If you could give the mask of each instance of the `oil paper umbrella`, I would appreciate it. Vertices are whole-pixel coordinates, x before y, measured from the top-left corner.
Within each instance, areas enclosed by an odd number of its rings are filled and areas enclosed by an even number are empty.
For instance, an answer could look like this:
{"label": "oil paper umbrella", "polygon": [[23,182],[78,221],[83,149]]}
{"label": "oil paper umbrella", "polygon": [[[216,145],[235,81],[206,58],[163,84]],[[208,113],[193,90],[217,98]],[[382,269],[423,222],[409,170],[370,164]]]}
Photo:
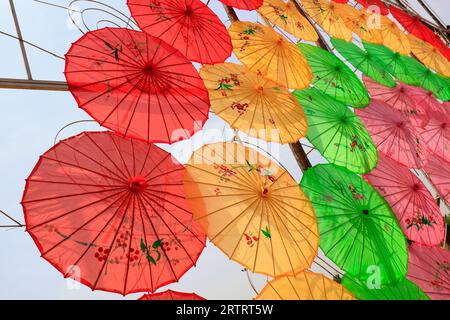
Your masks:
{"label": "oil paper umbrella", "polygon": [[424,128],[419,129],[419,136],[421,140],[422,144],[426,145],[427,149],[433,153],[444,159],[446,162],[450,163],[450,110],[442,108],[441,110],[430,110],[428,114],[429,114],[429,120],[427,124]]}
{"label": "oil paper umbrella", "polygon": [[223,62],[232,54],[232,47],[230,38],[224,25],[216,14],[205,4],[198,0],[126,0],[133,18],[135,19],[141,30],[164,41],[179,50],[187,59],[201,63],[216,63]]}
{"label": "oil paper umbrella", "polygon": [[408,38],[411,44],[411,48],[412,52],[416,58],[426,66],[439,73],[446,77],[450,77],[450,63],[440,52],[437,48],[430,44],[419,39],[413,35],[409,34]]}
{"label": "oil paper umbrella", "polygon": [[253,10],[257,9],[263,4],[263,0],[218,0],[221,2],[226,5],[239,9],[244,10]]}
{"label": "oil paper umbrella", "polygon": [[416,245],[409,245],[408,251],[409,255],[409,260],[408,279],[418,285],[431,299],[438,300],[450,300],[450,251],[437,247],[428,247]]}
{"label": "oil paper umbrella", "polygon": [[376,149],[369,134],[359,119],[347,106],[336,101],[314,88],[306,90],[293,92],[304,108],[307,118],[309,127],[307,137],[313,146],[330,162],[345,167],[351,171],[358,173],[369,173],[376,165],[378,158]]}
{"label": "oil paper umbrella", "polygon": [[327,0],[302,0],[301,3],[306,11],[310,16],[325,32],[331,36],[348,41],[352,41],[352,32],[346,25],[344,21],[341,16],[337,13],[334,3]]}
{"label": "oil paper umbrella", "polygon": [[406,167],[384,156],[380,156],[379,162],[374,171],[364,177],[386,200],[390,205],[398,220],[403,232],[408,239],[420,244],[432,246],[438,245],[443,241],[445,232],[445,227],[441,212],[433,197],[419,179]]}
{"label": "oil paper umbrella", "polygon": [[308,41],[318,41],[318,35],[314,28],[306,18],[299,12],[292,1],[285,2],[282,0],[265,0],[262,6],[257,11],[275,25],[298,38]]}
{"label": "oil paper umbrella", "polygon": [[418,132],[405,115],[382,101],[372,99],[370,106],[364,109],[358,109],[355,112],[370,133],[378,152],[386,155],[398,162],[406,166],[414,168],[421,168],[425,157],[423,153],[425,147],[419,138]]}
{"label": "oil paper umbrella", "polygon": [[191,300],[206,300],[206,299],[194,293],[188,293],[178,292],[170,290],[166,290],[166,291],[158,293],[152,294],[146,294],[139,298],[138,300],[154,301],[161,300],[186,300],[184,301]]}
{"label": "oil paper umbrella", "polygon": [[380,284],[387,284],[396,283],[405,277],[407,269],[407,257],[406,242],[396,218],[388,204],[379,193],[360,177],[344,168],[333,164],[317,165],[307,170],[302,177],[301,185],[314,207],[319,225],[320,239],[320,247],[326,256],[330,259],[340,268],[361,281],[366,281],[372,278],[374,271],[379,275]]}
{"label": "oil paper umbrella", "polygon": [[125,294],[137,292],[152,292],[165,285],[179,280],[196,262],[204,248],[206,240],[205,234],[194,221],[186,201],[182,182],[184,167],[176,162],[168,153],[151,144],[123,138],[110,132],[91,132],[82,134],[62,141],[42,156],[27,181],[22,201],[27,229],[44,258],[66,277],[70,277],[96,290],[101,290]]}
{"label": "oil paper umbrella", "polygon": [[428,156],[428,160],[423,169],[442,199],[450,206],[450,164],[443,159],[433,153]]}
{"label": "oil paper umbrella", "polygon": [[387,17],[378,15],[375,12],[374,15],[378,16],[379,22],[378,20],[379,25],[377,28],[381,34],[383,41],[383,45],[389,48],[395,52],[399,52],[401,54],[406,55],[411,52],[411,46],[409,42],[408,38],[399,28],[396,23]]}
{"label": "oil paper umbrella", "polygon": [[378,12],[383,15],[387,15],[389,14],[389,10],[385,4],[380,0],[356,0],[356,2],[363,6],[365,8],[367,8],[372,11]]}
{"label": "oil paper umbrella", "polygon": [[300,50],[305,56],[313,72],[313,86],[338,101],[356,108],[361,108],[367,106],[370,101],[369,95],[361,81],[351,69],[347,65],[334,55],[318,47],[303,43],[296,44]]}
{"label": "oil paper umbrella", "polygon": [[290,89],[302,89],[307,87],[311,84],[312,75],[311,70],[305,58],[299,50],[287,39],[270,28],[257,23],[236,21],[232,23],[229,29],[235,53],[238,59],[251,70],[255,72],[260,73],[270,79]]}
{"label": "oil paper umbrella", "polygon": [[268,141],[281,143],[296,142],[306,135],[307,123],[304,111],[296,99],[291,93],[274,82],[265,78],[241,65],[230,63],[202,67],[200,73],[210,93],[211,102],[214,113],[223,119],[234,128],[254,137]]}
{"label": "oil paper umbrella", "polygon": [[282,277],[269,281],[256,298],[256,300],[355,300],[355,298],[340,284],[320,274],[309,272],[302,272],[296,276]]}
{"label": "oil paper umbrella", "polygon": [[376,283],[368,283],[362,282],[349,276],[344,276],[341,283],[347,290],[357,298],[361,300],[430,300],[430,298],[417,286],[412,282],[406,279],[403,280],[395,284],[379,286],[379,288]]}
{"label": "oil paper umbrella", "polygon": [[218,143],[206,146],[194,152],[193,157],[186,167],[185,186],[195,219],[205,230],[209,239],[230,258],[253,272],[275,277],[283,275],[293,275],[309,268],[317,253],[319,240],[316,218],[311,203],[288,172],[281,168],[274,162],[254,150],[235,143]]}
{"label": "oil paper umbrella", "polygon": [[180,52],[158,39],[136,31],[120,28],[103,28],[86,34],[73,44],[66,56],[65,74],[69,87],[79,106],[93,117],[100,125],[126,136],[150,142],[174,142],[184,138],[189,138],[191,134],[201,129],[202,125],[208,118],[209,106],[208,92],[196,69]]}
{"label": "oil paper umbrella", "polygon": [[351,64],[360,71],[367,76],[381,84],[388,87],[392,88],[396,86],[396,82],[395,81],[390,74],[386,71],[382,61],[381,61],[375,56],[367,52],[362,50],[356,45],[350,42],[346,42],[342,40],[331,38],[331,42],[336,50]]}

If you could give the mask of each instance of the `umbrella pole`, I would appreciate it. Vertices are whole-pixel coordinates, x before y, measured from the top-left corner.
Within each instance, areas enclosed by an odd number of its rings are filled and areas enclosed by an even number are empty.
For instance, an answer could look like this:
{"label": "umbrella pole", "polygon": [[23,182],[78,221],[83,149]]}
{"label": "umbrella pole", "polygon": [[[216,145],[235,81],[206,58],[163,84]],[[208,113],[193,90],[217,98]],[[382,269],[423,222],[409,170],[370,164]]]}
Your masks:
{"label": "umbrella pole", "polygon": [[20,223],[5,212],[2,210],[0,210],[0,214],[4,216],[11,221],[15,223],[14,225],[0,225],[0,228],[18,228],[25,227],[25,225]]}

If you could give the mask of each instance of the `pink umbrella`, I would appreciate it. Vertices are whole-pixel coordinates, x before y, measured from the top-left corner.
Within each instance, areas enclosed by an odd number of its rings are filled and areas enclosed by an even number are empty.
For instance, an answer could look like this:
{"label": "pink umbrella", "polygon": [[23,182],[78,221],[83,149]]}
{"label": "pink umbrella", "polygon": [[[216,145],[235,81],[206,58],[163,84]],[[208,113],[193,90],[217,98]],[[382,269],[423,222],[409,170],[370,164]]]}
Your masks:
{"label": "pink umbrella", "polygon": [[[393,88],[386,87],[374,81],[367,77],[363,76],[363,81],[372,99],[376,99],[385,102],[395,109],[399,110],[408,117],[415,126],[423,127],[428,121],[427,113],[428,99],[426,104],[423,103],[424,99],[430,95],[427,92],[421,88],[407,85],[397,81],[397,86]],[[432,96],[431,98],[438,103]]]}
{"label": "pink umbrella", "polygon": [[444,249],[437,247],[427,247],[413,244],[409,246],[409,261],[407,278],[420,287],[431,299],[440,300],[450,300],[450,252]]}
{"label": "pink umbrella", "polygon": [[442,199],[448,204],[450,204],[450,164],[443,159],[436,155],[430,155],[426,164],[423,169],[431,182],[436,189]]}
{"label": "pink umbrella", "polygon": [[422,144],[425,144],[428,150],[437,155],[441,157],[448,162],[450,162],[450,113],[445,107],[441,107],[440,110],[429,110],[428,115],[429,115],[429,119],[428,123],[423,129],[419,130],[419,134]]}
{"label": "pink umbrella", "polygon": [[382,101],[372,99],[370,105],[363,109],[355,109],[355,112],[361,120],[368,130],[379,152],[384,154],[396,161],[406,166],[416,168],[421,168],[423,164],[422,147],[418,138],[418,133],[407,117],[401,112]]}
{"label": "pink umbrella", "polygon": [[420,244],[433,246],[439,244],[443,241],[445,232],[443,218],[439,208],[430,193],[417,177],[409,170],[409,168],[399,164],[385,156],[379,154],[379,161],[377,167],[371,173],[363,176],[387,201],[391,206],[395,214],[406,237],[411,240]]}

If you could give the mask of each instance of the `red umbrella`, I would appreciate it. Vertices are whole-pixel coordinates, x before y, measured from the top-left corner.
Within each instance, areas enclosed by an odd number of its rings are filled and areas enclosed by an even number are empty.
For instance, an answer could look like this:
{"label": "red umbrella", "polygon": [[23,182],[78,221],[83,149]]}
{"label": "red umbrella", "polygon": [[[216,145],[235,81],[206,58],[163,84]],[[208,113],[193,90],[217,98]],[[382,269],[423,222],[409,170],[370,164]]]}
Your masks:
{"label": "red umbrella", "polygon": [[392,107],[400,111],[416,126],[422,127],[425,126],[428,121],[427,111],[426,107],[429,105],[422,103],[428,93],[420,88],[411,86],[398,82],[396,87],[392,88],[386,87],[367,77],[363,76],[363,81],[372,99],[380,100],[388,104]]}
{"label": "red umbrella", "polygon": [[111,132],[84,133],[62,141],[42,155],[27,181],[22,201],[27,229],[44,258],[65,276],[75,279],[95,290],[101,290],[125,294],[137,292],[153,292],[163,286],[176,281],[195,264],[205,246],[206,237],[203,231],[195,224],[184,195],[183,182],[184,168],[168,153],[154,145],[121,137]]}
{"label": "red umbrella", "polygon": [[333,2],[345,4],[348,3],[349,0],[332,0]]}
{"label": "red umbrella", "polygon": [[149,142],[173,142],[186,138],[201,128],[207,119],[210,106],[208,92],[196,69],[181,53],[159,39],[149,36],[144,33],[122,28],[106,28],[87,33],[73,44],[66,56],[65,74],[69,87],[79,106],[103,126],[123,135]]}
{"label": "red umbrella", "polygon": [[361,120],[368,130],[378,151],[386,155],[392,159],[406,166],[414,168],[421,168],[423,163],[423,158],[422,151],[423,149],[418,138],[418,133],[406,116],[399,111],[391,107],[384,102],[372,98],[370,105],[363,109],[355,109],[355,112]]}
{"label": "red umbrella", "polygon": [[379,11],[382,15],[387,15],[389,14],[389,10],[385,4],[380,0],[357,0],[355,1],[363,6],[363,7],[373,9],[374,7],[378,7]]}
{"label": "red umbrella", "polygon": [[428,160],[423,169],[442,199],[448,204],[450,204],[450,163],[436,155],[430,154]]}
{"label": "red umbrella", "polygon": [[152,294],[146,294],[139,298],[138,300],[206,300],[206,299],[194,293],[186,293],[178,292],[170,290],[168,290],[163,292]]}
{"label": "red umbrella", "polygon": [[450,300],[450,251],[437,247],[428,247],[416,245],[410,245],[408,249],[409,257],[407,278],[420,287],[431,299],[442,300]]}
{"label": "red umbrella", "polygon": [[239,9],[244,10],[254,10],[258,9],[262,5],[264,1],[262,0],[218,0],[221,2],[226,5]]}
{"label": "red umbrella", "polygon": [[223,62],[232,54],[232,46],[230,37],[224,25],[216,14],[206,5],[199,0],[126,0],[132,16],[136,21],[142,31],[161,39],[177,49],[190,60],[206,64],[210,64]]}
{"label": "red umbrella", "polygon": [[450,162],[450,113],[446,108],[442,107],[437,110],[429,110],[428,114],[429,116],[429,120],[426,126],[422,129],[420,129],[419,134],[422,143],[426,145],[428,150],[437,155],[441,157],[448,162]]}
{"label": "red umbrella", "polygon": [[367,181],[385,198],[392,208],[406,237],[411,240],[418,243],[431,246],[440,244],[444,240],[445,228],[444,221],[440,210],[431,194],[416,176],[406,167],[380,154],[377,167],[371,173],[364,176]]}

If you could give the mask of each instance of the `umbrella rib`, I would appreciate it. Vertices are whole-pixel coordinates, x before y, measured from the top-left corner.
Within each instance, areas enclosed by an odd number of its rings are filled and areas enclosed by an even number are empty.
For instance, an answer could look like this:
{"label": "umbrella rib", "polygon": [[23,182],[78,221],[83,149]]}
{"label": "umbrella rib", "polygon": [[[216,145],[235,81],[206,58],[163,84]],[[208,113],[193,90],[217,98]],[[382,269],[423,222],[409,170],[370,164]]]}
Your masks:
{"label": "umbrella rib", "polygon": [[127,286],[129,271],[131,254],[130,253],[133,238],[134,230],[135,218],[136,202],[135,195],[131,198],[133,199],[132,204],[132,219],[131,226],[130,239],[128,247],[128,253],[127,264],[125,273],[125,277],[123,291],[124,296],[127,292]]}
{"label": "umbrella rib", "polygon": [[224,210],[240,204],[252,199],[253,198],[257,197],[256,196],[252,196],[252,197],[247,198],[226,206],[214,211],[209,212],[205,215],[198,217],[194,218],[195,221],[201,220],[202,219],[207,218],[207,217]]}

